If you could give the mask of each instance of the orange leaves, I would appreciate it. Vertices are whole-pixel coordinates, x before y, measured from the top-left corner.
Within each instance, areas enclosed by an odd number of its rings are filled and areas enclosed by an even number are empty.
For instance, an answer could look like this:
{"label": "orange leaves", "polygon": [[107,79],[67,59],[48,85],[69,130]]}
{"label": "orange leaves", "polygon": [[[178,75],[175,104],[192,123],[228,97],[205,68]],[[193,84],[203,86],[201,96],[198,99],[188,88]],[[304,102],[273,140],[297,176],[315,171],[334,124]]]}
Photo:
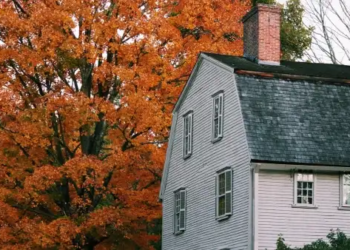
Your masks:
{"label": "orange leaves", "polygon": [[44,191],[51,188],[57,182],[59,182],[62,177],[62,173],[55,167],[51,166],[44,166],[40,168],[37,168],[31,176],[26,178],[24,185],[24,189],[25,188],[27,192],[34,192],[31,190],[35,190],[37,192]]}
{"label": "orange leaves", "polygon": [[3,0],[0,4],[0,135],[0,212],[0,221],[7,226],[0,226],[0,249],[81,248],[111,249],[116,246],[126,249],[152,249],[150,242],[158,238],[148,232],[150,224],[161,215],[161,207],[157,198],[171,120],[171,111],[188,77],[200,51],[217,52],[236,55],[242,53],[242,26],[239,19],[248,11],[248,1],[214,0],[182,0],[174,2],[159,0],[79,1],[73,0],[17,1]]}

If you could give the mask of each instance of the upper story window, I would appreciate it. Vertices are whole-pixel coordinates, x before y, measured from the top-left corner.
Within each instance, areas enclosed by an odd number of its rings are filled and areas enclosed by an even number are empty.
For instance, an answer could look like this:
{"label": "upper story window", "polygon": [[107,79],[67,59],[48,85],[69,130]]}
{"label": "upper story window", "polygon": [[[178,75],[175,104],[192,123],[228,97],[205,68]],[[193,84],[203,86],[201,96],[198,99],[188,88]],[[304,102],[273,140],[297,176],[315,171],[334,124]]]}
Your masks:
{"label": "upper story window", "polygon": [[341,198],[342,202],[342,206],[349,206],[350,208],[350,174],[346,174],[342,175],[342,182],[341,180],[342,188],[342,196]]}
{"label": "upper story window", "polygon": [[213,112],[212,131],[212,140],[215,141],[216,141],[222,138],[223,134],[223,99],[224,95],[223,92],[222,92],[215,94],[213,97]]}
{"label": "upper story window", "polygon": [[228,168],[218,172],[216,179],[216,214],[217,218],[225,218],[232,214],[232,169]]}
{"label": "upper story window", "polygon": [[181,189],[174,192],[174,233],[177,234],[181,233],[185,230],[185,226],[186,206],[186,191],[185,189]]}
{"label": "upper story window", "polygon": [[183,147],[183,152],[184,158],[185,158],[189,157],[192,153],[193,131],[193,112],[188,112],[188,113],[184,115],[184,128]]}
{"label": "upper story window", "polygon": [[294,200],[295,205],[310,206],[314,206],[315,204],[315,193],[314,195],[315,187],[315,178],[314,174],[310,173],[299,173],[295,174],[295,192],[294,196],[295,202]]}

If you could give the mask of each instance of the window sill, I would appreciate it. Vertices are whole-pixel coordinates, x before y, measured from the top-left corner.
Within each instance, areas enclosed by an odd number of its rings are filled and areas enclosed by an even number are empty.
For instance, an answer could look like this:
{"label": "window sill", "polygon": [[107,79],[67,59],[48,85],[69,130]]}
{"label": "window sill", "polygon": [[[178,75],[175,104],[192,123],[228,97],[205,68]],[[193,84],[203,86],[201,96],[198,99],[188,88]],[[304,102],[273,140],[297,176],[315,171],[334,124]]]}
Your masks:
{"label": "window sill", "polygon": [[338,210],[345,210],[350,211],[350,206],[340,206],[339,205]]}
{"label": "window sill", "polygon": [[314,205],[310,205],[296,204],[292,204],[291,206],[292,208],[296,208],[311,209],[318,209],[318,206]]}
{"label": "window sill", "polygon": [[174,233],[175,237],[177,235],[179,235],[183,234],[185,230],[181,230],[179,231]]}
{"label": "window sill", "polygon": [[229,217],[232,215],[222,215],[224,216],[216,217],[217,222],[218,221],[221,221],[229,219]]}
{"label": "window sill", "polygon": [[183,156],[184,161],[185,160],[191,157],[192,154],[188,154],[188,155]]}
{"label": "window sill", "polygon": [[221,136],[219,137],[214,139],[213,138],[211,142],[214,144],[215,143],[222,140],[223,137]]}

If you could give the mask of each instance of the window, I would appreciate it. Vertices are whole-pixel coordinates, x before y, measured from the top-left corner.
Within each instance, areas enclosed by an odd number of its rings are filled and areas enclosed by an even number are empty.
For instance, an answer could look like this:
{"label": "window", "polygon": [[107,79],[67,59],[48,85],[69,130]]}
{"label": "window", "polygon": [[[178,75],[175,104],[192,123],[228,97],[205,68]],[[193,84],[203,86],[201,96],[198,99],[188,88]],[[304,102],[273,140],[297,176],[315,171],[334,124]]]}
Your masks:
{"label": "window", "polygon": [[189,113],[187,113],[184,117],[184,137],[183,142],[184,158],[186,158],[190,156],[192,152],[192,139],[193,117],[193,113],[191,112]]}
{"label": "window", "polygon": [[174,233],[176,234],[181,233],[185,230],[185,226],[186,206],[186,190],[184,189],[179,190],[175,191],[174,196]]}
{"label": "window", "polygon": [[232,213],[232,171],[231,169],[227,169],[222,171],[221,171],[217,174],[216,181],[216,214],[217,218],[226,217]]}
{"label": "window", "polygon": [[344,174],[342,177],[342,195],[341,200],[342,198],[342,206],[350,206],[350,174]]}
{"label": "window", "polygon": [[297,205],[314,206],[314,199],[315,181],[314,174],[310,173],[298,173],[296,174],[295,175],[295,186],[296,184],[295,191],[295,196],[294,194],[295,200],[295,204]]}
{"label": "window", "polygon": [[222,93],[216,94],[213,98],[213,112],[212,131],[212,140],[215,141],[216,141],[222,138],[223,134],[223,93],[221,92]]}

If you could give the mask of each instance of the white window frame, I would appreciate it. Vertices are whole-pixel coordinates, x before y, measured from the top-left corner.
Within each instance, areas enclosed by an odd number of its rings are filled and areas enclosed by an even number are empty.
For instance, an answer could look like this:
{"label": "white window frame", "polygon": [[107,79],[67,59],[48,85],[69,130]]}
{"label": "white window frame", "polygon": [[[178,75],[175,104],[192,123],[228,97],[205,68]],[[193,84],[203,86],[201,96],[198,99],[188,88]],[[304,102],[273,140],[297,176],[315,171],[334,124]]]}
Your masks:
{"label": "white window frame", "polygon": [[[175,191],[174,192],[174,205],[173,224],[174,234],[176,235],[184,232],[186,228],[186,216],[187,200],[187,192],[185,188],[182,188]],[[181,204],[181,196],[183,196],[183,204]],[[183,225],[181,228],[181,221],[183,218]]]}
{"label": "white window frame", "polygon": [[[316,177],[315,173],[305,172],[306,173],[302,172],[298,173],[295,173],[294,176],[294,204],[292,205],[293,207],[310,208],[317,208],[316,203],[315,195],[316,191]],[[311,182],[313,183],[312,196],[312,204],[300,203],[297,202],[298,194],[298,175],[312,175],[312,181],[308,181],[306,182]]]}
{"label": "white window frame", "polygon": [[[345,204],[344,201],[344,188],[345,180],[344,182],[345,176],[350,176],[350,174],[349,173],[345,173],[340,176],[340,206],[343,207],[350,209],[350,204]],[[350,184],[348,184],[349,185],[350,187]]]}
{"label": "white window frame", "polygon": [[[221,91],[212,96],[213,98],[213,102],[212,121],[212,142],[215,142],[221,140],[223,136],[223,131],[224,125],[223,127],[224,117],[224,93]],[[217,117],[215,116],[216,112],[216,105],[215,107],[216,101],[218,101],[218,115]],[[215,135],[215,132],[217,126],[218,133],[216,137]],[[216,120],[218,120],[217,125],[215,123]]]}
{"label": "white window frame", "polygon": [[[188,111],[183,117],[184,126],[183,127],[183,155],[184,159],[189,158],[187,157],[191,156],[193,147],[193,113],[192,111]],[[187,129],[186,131],[186,126],[188,126]],[[187,135],[186,133],[187,130]]]}
{"label": "white window frame", "polygon": [[[216,207],[215,212],[216,217],[218,220],[227,219],[231,214],[232,216],[233,204],[233,171],[231,167],[227,167],[217,172],[216,177],[216,181],[215,204]],[[225,191],[223,194],[219,194],[219,192],[220,184],[219,179],[221,175],[225,175]],[[220,215],[219,212],[219,201],[220,197],[225,197],[225,213]],[[226,211],[227,207],[227,196],[231,197],[230,198],[230,202],[229,207],[230,207],[230,211]],[[229,184],[230,190],[227,190],[227,175],[230,174],[230,180],[231,180]]]}

